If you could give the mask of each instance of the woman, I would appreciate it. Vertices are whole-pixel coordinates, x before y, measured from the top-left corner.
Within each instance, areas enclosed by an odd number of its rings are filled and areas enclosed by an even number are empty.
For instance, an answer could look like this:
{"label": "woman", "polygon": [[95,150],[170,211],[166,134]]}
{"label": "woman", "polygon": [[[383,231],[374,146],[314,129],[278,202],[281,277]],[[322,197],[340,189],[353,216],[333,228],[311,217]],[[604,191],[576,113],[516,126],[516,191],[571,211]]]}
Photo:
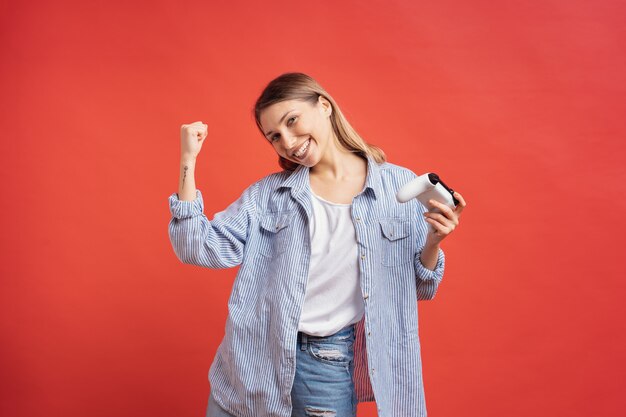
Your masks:
{"label": "woman", "polygon": [[245,189],[240,198],[210,220],[205,216],[202,195],[195,187],[194,172],[196,159],[207,136],[207,125],[199,121],[181,127],[181,173],[178,193],[168,197],[172,216],[168,231],[175,253],[182,262],[212,268],[240,267],[229,300],[225,333],[209,372],[211,388],[206,416],[337,416],[355,416],[357,402],[376,400],[379,417],[426,416],[421,367],[416,300],[433,299],[442,278],[445,259],[440,244],[459,224],[459,217],[466,204],[459,192],[454,195],[461,203],[453,210],[437,202],[431,203],[443,213],[430,213],[415,199],[400,205],[395,196],[399,188],[417,176],[411,170],[386,162],[382,150],[366,143],[348,123],[333,98],[312,78],[302,73],[285,73],[270,82],[255,103],[254,114],[259,131],[277,153],[282,171],[266,176]]}

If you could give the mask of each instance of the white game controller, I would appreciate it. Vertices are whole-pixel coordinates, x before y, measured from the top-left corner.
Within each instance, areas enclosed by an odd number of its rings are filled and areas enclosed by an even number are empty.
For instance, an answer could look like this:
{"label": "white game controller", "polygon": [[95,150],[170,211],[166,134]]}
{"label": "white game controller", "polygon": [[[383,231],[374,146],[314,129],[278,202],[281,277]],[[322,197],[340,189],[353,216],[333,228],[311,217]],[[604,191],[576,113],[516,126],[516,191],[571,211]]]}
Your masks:
{"label": "white game controller", "polygon": [[[437,174],[433,173],[426,173],[416,178],[403,186],[397,193],[396,197],[399,202],[404,203],[416,197],[430,212],[437,213],[441,213],[440,209],[431,205],[428,200],[432,199],[442,203],[454,209],[459,202],[453,195],[454,191],[443,183]],[[429,224],[431,232],[435,231],[433,226]]]}

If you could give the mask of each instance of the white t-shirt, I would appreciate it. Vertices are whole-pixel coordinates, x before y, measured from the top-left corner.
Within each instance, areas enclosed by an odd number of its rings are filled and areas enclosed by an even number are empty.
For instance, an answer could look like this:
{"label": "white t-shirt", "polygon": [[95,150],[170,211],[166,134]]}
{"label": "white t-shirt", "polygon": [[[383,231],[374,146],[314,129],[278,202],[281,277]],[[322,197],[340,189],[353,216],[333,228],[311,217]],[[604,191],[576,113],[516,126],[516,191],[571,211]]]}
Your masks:
{"label": "white t-shirt", "polygon": [[312,193],[313,217],[310,223],[311,253],[311,262],[304,304],[299,324],[299,331],[316,336],[327,336],[335,333],[350,324],[360,321],[364,313],[364,308],[359,279],[358,249],[354,227],[351,216],[351,204],[342,204],[330,202]]}

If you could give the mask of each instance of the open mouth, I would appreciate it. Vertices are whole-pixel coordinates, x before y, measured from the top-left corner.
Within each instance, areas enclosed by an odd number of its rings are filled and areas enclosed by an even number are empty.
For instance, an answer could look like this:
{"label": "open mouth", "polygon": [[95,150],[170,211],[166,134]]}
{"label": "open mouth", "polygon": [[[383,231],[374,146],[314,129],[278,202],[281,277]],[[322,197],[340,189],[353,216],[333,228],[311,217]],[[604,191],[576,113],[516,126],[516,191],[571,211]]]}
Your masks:
{"label": "open mouth", "polygon": [[296,158],[299,159],[303,159],[308,153],[308,152],[310,145],[311,139],[310,138],[292,155]]}

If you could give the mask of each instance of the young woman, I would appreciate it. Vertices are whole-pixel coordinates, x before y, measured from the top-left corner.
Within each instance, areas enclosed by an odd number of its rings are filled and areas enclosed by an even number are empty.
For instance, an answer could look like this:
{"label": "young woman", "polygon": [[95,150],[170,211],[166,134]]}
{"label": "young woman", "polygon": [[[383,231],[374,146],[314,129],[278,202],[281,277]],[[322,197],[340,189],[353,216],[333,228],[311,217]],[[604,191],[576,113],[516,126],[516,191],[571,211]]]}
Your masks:
{"label": "young woman", "polygon": [[178,192],[169,196],[170,212],[169,235],[175,253],[182,262],[212,268],[240,266],[229,300],[225,334],[208,373],[211,387],[206,416],[268,417],[273,416],[355,416],[357,402],[376,401],[379,417],[426,416],[418,331],[417,300],[433,299],[443,276],[445,259],[440,244],[459,224],[459,217],[467,203],[459,193],[454,193],[460,204],[453,210],[433,200],[431,204],[443,213],[431,213],[415,199],[402,205],[395,199],[398,189],[417,176],[411,170],[386,162],[382,150],[365,142],[350,125],[331,96],[313,78],[301,73],[285,73],[270,82],[255,103],[254,116],[261,134],[277,153],[282,171],[265,176],[244,190],[239,199],[209,220],[205,215],[202,194],[195,186],[194,173],[196,159],[207,136],[207,125],[199,122],[181,126],[181,172]]}

